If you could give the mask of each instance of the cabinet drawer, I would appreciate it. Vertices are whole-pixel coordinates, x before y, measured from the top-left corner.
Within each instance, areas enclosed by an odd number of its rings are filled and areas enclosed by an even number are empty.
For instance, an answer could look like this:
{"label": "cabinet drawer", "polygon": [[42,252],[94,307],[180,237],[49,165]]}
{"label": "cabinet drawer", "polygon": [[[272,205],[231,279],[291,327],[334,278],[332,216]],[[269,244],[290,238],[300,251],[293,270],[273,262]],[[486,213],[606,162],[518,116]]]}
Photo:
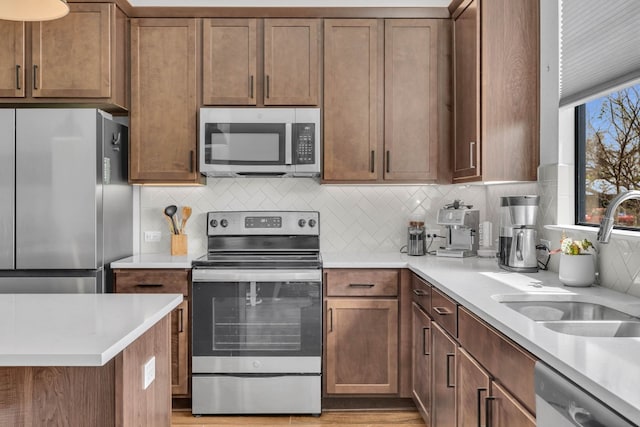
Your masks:
{"label": "cabinet drawer", "polygon": [[461,308],[459,314],[459,342],[471,355],[491,373],[495,380],[505,386],[531,413],[535,414],[534,366],[537,359],[477,318],[465,309]]}
{"label": "cabinet drawer", "polygon": [[450,334],[454,337],[458,337],[458,322],[457,303],[436,289],[432,287],[431,302],[431,308],[430,313],[435,321],[440,325]]}
{"label": "cabinet drawer", "polygon": [[334,270],[325,270],[326,291],[327,296],[398,296],[398,291],[399,274],[398,270],[381,269],[377,270],[338,269]]}
{"label": "cabinet drawer", "polygon": [[413,273],[411,284],[412,295],[412,300],[418,305],[425,311],[429,313],[431,309],[432,291],[431,285],[429,284],[418,276]]}
{"label": "cabinet drawer", "polygon": [[181,293],[185,296],[188,296],[189,280],[189,270],[173,270],[161,269],[162,270],[137,269],[125,270],[115,270],[115,278],[114,291],[117,293]]}

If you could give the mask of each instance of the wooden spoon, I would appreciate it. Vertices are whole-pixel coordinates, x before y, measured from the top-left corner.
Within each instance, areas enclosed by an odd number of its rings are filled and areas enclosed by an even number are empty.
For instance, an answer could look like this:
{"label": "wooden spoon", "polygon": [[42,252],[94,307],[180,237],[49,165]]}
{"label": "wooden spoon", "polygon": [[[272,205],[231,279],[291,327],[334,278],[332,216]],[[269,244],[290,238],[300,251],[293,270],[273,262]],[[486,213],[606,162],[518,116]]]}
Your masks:
{"label": "wooden spoon", "polygon": [[183,234],[186,224],[192,213],[192,208],[188,206],[184,206],[182,207],[181,218],[182,216],[181,224],[179,232],[179,234]]}

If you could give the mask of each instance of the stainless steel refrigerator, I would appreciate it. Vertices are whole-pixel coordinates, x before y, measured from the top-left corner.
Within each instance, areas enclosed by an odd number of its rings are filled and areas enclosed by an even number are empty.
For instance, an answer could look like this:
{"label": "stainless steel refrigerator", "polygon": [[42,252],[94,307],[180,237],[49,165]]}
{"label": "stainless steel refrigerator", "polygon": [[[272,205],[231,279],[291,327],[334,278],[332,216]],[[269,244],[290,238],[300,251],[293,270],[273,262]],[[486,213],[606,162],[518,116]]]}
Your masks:
{"label": "stainless steel refrigerator", "polygon": [[0,235],[0,293],[99,293],[109,289],[109,273],[106,268],[112,261],[132,254],[133,246],[133,200],[132,189],[127,180],[128,128],[112,120],[111,115],[95,109],[34,109],[0,109]]}

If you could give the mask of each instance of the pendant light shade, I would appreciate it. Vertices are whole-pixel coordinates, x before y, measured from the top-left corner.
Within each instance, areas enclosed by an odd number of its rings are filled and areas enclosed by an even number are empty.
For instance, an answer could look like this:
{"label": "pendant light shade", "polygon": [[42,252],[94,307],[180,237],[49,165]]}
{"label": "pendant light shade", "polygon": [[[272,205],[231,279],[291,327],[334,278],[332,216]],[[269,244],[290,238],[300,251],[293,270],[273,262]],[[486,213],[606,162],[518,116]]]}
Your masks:
{"label": "pendant light shade", "polygon": [[0,0],[0,19],[4,20],[21,21],[43,21],[57,19],[62,17],[68,14],[69,10],[66,0]]}

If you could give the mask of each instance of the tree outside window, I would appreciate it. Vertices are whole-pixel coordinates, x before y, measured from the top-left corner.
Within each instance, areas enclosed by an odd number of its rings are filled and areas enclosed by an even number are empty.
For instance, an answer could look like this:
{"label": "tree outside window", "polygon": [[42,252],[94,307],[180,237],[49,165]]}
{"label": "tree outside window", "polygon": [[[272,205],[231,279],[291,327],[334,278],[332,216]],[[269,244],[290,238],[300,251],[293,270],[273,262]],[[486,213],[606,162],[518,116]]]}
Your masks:
{"label": "tree outside window", "polygon": [[[595,224],[599,223],[610,200],[617,194],[623,191],[640,189],[640,83],[609,94],[580,106],[576,109],[578,160],[578,223]],[[640,200],[630,200],[623,204],[616,213],[616,226],[640,228]]]}

